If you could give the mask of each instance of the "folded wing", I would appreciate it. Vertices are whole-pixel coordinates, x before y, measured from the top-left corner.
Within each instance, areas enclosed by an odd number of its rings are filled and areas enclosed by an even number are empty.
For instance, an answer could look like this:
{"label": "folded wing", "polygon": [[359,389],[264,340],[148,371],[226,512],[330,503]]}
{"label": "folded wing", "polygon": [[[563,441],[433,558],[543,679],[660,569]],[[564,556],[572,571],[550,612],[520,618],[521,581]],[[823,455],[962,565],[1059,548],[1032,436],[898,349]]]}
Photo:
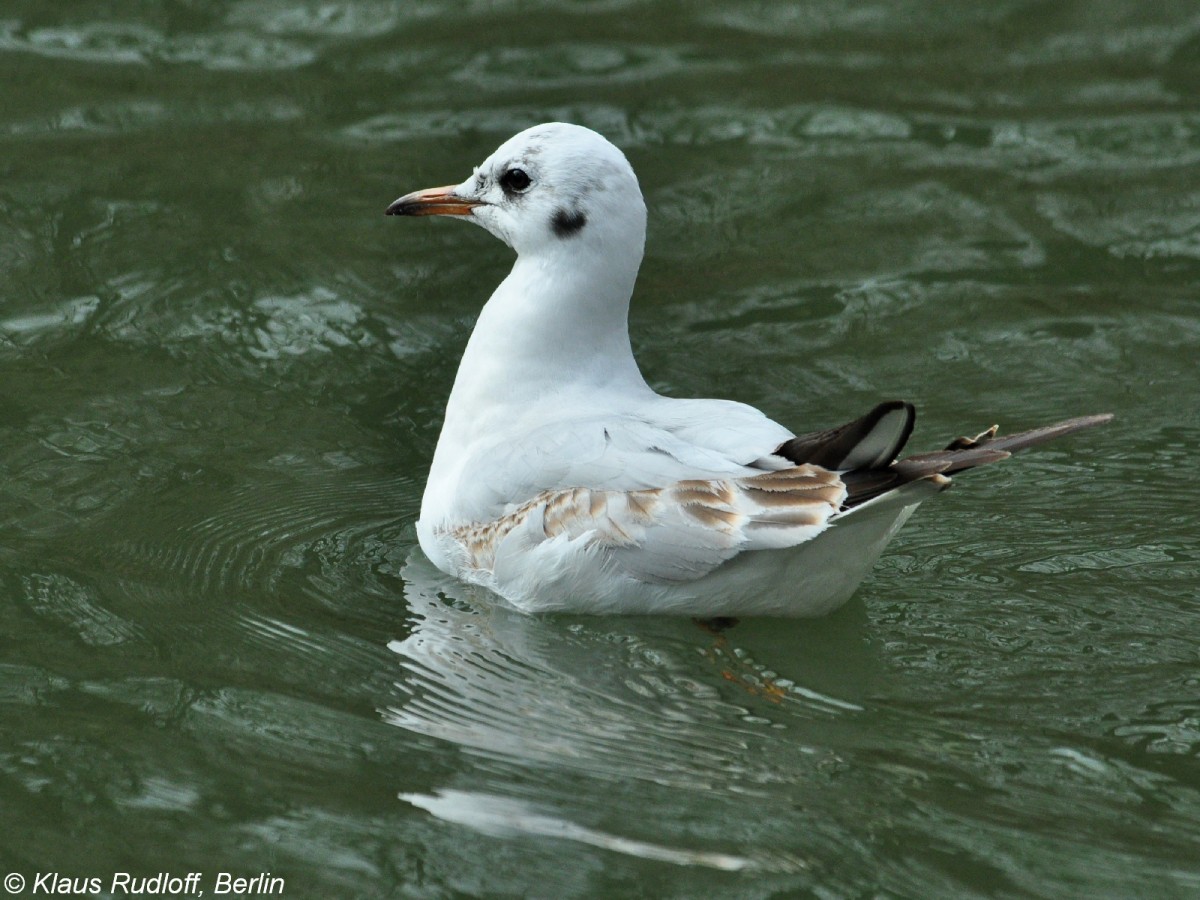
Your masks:
{"label": "folded wing", "polygon": [[468,551],[470,568],[491,572],[501,567],[507,557],[517,557],[543,542],[574,543],[588,551],[605,555],[618,570],[649,583],[674,583],[695,580],[742,551],[783,548],[805,542],[823,531],[847,498],[846,488],[836,473],[816,466],[804,465],[758,475],[709,480],[683,479],[664,488],[622,491],[575,488],[544,492],[496,521],[459,528],[451,534]]}
{"label": "folded wing", "polygon": [[[582,427],[567,433],[589,452],[567,457],[561,477],[567,484],[584,475],[592,486],[548,488],[491,520],[450,529],[449,534],[466,555],[463,568],[500,576],[517,572],[530,552],[554,549],[564,562],[578,552],[601,556],[600,562],[640,581],[655,584],[678,584],[698,579],[744,551],[791,548],[812,540],[843,518],[883,506],[891,496],[912,506],[926,493],[913,484],[921,481],[931,494],[950,484],[948,474],[1008,458],[1015,451],[1109,421],[1108,415],[1082,417],[1005,437],[997,437],[995,426],[973,438],[958,438],[939,451],[896,459],[913,430],[915,411],[911,404],[893,400],[838,428],[791,437],[769,454],[783,467],[751,475],[755,470],[670,433],[636,421],[621,421],[621,428]],[[666,479],[666,486],[652,486],[659,477],[684,471],[696,477]]]}

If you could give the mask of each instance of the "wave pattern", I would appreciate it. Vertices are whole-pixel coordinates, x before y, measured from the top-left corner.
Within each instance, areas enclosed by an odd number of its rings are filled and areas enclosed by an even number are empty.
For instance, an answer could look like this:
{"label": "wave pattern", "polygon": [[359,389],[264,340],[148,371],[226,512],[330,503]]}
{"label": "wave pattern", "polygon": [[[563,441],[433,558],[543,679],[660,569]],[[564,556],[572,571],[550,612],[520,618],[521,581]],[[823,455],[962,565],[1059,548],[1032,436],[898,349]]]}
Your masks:
{"label": "wave pattern", "polygon": [[[719,2],[468,0],[455,4],[374,0],[246,0],[127,4],[9,0],[0,16],[0,77],[13,86],[0,105],[0,803],[7,855],[68,872],[163,865],[257,871],[267,859],[299,896],[934,896],[1193,895],[1200,892],[1196,602],[1200,573],[1195,524],[1200,265],[1200,20],[1189,2],[931,3],[926,0]],[[459,179],[514,130],[553,118],[601,129],[630,154],[648,201],[651,231],[630,328],[641,364],[659,390],[746,399],[799,430],[829,426],[894,395],[918,402],[917,450],[993,424],[1010,431],[1077,413],[1115,411],[1110,428],[968,476],[913,518],[852,604],[830,620],[786,625],[747,621],[718,639],[685,621],[526,619],[422,564],[412,528],[446,396],[471,322],[512,257],[477,228],[386,219],[382,209],[401,192]]]}

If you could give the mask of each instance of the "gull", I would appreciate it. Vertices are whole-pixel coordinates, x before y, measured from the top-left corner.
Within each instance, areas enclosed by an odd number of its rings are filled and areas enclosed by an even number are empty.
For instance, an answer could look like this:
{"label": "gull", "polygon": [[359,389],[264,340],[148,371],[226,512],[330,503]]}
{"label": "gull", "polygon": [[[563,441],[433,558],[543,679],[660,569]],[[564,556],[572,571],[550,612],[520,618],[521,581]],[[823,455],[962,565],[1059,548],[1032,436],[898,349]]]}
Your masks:
{"label": "gull", "polygon": [[438,568],[462,581],[483,586],[526,613],[675,614],[712,619],[751,616],[806,617],[826,614],[847,602],[894,535],[922,501],[946,488],[955,472],[1005,459],[1020,449],[1106,422],[1112,415],[1085,416],[1001,438],[994,427],[934,452],[899,458],[916,420],[912,403],[889,400],[843,426],[798,435],[749,405],[724,399],[679,399],[660,395],[647,384],[633,356],[628,329],[629,306],[644,248],[647,212],[635,173],[623,153],[600,134],[575,124],[549,123],[526,129],[505,142],[460,184],[406,193],[385,210],[389,216],[458,216],[483,227],[517,252],[513,268],[481,310],[457,371],[421,504],[417,532],[421,549]]}

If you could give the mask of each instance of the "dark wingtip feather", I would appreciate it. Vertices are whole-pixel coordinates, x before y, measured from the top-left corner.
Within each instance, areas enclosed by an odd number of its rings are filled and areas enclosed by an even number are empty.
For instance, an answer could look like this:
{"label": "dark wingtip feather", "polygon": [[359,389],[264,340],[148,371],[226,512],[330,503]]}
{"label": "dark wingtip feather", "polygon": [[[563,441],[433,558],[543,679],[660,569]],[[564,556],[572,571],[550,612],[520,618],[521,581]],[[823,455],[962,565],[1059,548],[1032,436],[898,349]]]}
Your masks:
{"label": "dark wingtip feather", "polygon": [[[776,449],[775,453],[798,465],[808,463],[834,470],[850,468],[885,466],[895,459],[911,435],[915,421],[915,407],[907,401],[895,400],[879,404],[864,416],[837,428],[800,435],[790,439]],[[885,420],[897,413],[902,413],[902,419],[887,426]]]}

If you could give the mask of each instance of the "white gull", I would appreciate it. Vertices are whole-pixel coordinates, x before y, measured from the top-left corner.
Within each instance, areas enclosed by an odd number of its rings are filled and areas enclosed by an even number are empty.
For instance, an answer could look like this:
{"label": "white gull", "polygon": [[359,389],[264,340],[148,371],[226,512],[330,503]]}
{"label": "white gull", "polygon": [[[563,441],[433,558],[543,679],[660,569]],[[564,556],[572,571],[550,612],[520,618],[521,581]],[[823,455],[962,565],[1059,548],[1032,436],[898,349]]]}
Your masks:
{"label": "white gull", "polygon": [[726,400],[665,398],[648,387],[631,352],[627,313],[645,242],[646,209],[635,174],[622,152],[599,134],[580,126],[553,122],[525,130],[503,144],[461,184],[409,193],[388,206],[388,215],[452,215],[477,223],[517,251],[516,263],[481,311],[457,372],[416,525],[421,548],[434,564],[452,576],[486,587],[526,612],[649,613],[709,617],[822,615],[845,603],[917,504],[949,485],[949,473],[1006,458],[1012,451],[1109,420],[1110,416],[1088,416],[998,439],[995,427],[973,438],[958,438],[946,450],[896,460],[915,422],[912,404],[890,401],[842,427],[798,436],[751,406]]}

